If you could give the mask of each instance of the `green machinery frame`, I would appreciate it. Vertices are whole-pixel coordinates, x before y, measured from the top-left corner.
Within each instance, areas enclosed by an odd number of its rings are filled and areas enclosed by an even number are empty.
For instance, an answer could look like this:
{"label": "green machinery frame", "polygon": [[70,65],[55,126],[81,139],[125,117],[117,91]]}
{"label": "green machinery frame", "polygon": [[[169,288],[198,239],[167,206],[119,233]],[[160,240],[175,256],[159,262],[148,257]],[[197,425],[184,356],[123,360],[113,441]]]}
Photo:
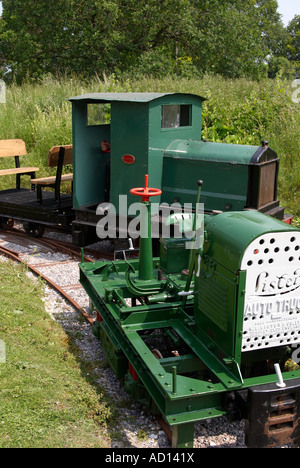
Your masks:
{"label": "green machinery frame", "polygon": [[[198,287],[197,262],[199,255],[206,257],[203,248],[193,250],[188,258],[185,249],[172,252],[172,262],[164,256],[164,243],[162,243],[162,253],[160,258],[153,258],[151,250],[151,235],[141,246],[140,259],[108,262],[80,263],[80,280],[97,311],[97,319],[94,325],[94,332],[99,338],[107,358],[117,377],[124,380],[126,388],[135,399],[148,404],[155,415],[162,415],[172,430],[172,446],[180,448],[193,447],[194,423],[209,418],[219,417],[229,413],[229,408],[226,404],[227,394],[268,384],[276,384],[278,377],[275,372],[254,377],[247,375],[243,377],[241,371],[241,348],[246,271],[238,271],[232,280],[235,290],[235,321],[230,339],[234,345],[228,348],[228,352],[221,351],[219,347],[202,334],[194,312],[197,308],[196,292]],[[175,351],[164,358],[158,350],[148,345],[149,336],[169,340]],[[287,384],[300,386],[300,370],[283,372],[282,377]],[[150,203],[149,198],[144,197],[142,202],[148,207],[148,219],[142,220],[144,224],[149,222]],[[174,261],[177,265],[177,272],[169,273],[168,268],[172,271]],[[187,266],[190,261],[188,274],[183,273],[182,269]],[[292,229],[282,223],[282,229]],[[256,212],[254,216],[264,216]],[[211,215],[206,222],[211,222]],[[280,357],[281,350],[275,359]]]}

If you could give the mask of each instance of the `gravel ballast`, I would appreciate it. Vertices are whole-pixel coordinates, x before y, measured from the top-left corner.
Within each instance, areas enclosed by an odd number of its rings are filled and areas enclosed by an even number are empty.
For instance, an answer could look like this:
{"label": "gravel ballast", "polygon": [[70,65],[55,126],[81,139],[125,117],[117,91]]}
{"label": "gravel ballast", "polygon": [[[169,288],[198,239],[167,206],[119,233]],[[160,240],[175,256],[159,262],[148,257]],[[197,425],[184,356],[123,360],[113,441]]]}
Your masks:
{"label": "gravel ballast", "polygon": [[[102,390],[113,399],[115,405],[118,409],[118,419],[119,425],[115,432],[109,434],[111,441],[111,448],[171,448],[170,442],[154,417],[141,406],[133,401],[124,390],[108,365],[102,365],[95,368],[95,378]],[[45,286],[44,297],[45,309],[52,319],[59,323],[67,334],[71,334],[77,345],[81,359],[87,363],[105,363],[105,358],[98,340],[93,334],[91,325],[85,321],[79,313],[59,294],[49,286]],[[46,253],[31,254],[23,246],[19,246],[20,251],[25,255],[28,263],[43,264],[43,272],[61,286],[71,285],[68,291],[75,300],[87,311],[89,310],[89,298],[83,289],[78,288],[79,278],[78,262],[73,260],[67,255],[59,253]],[[194,448],[246,448],[244,441],[244,432],[245,426],[244,421],[231,423],[224,417],[195,423]],[[59,264],[44,266],[48,261],[55,262],[67,261],[63,267]],[[14,244],[9,247],[17,250],[18,246]],[[0,234],[0,241],[4,246],[5,242]],[[33,274],[27,273],[30,277],[35,278]],[[1,261],[5,261],[5,257],[0,257]]]}

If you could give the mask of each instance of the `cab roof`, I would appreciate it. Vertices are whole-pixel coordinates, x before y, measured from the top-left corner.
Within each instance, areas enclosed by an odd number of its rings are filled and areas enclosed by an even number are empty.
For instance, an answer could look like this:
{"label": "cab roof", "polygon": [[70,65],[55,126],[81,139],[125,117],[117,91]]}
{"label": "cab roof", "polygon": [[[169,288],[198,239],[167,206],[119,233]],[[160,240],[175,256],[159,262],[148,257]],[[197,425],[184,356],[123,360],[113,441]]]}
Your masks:
{"label": "cab roof", "polygon": [[117,101],[122,102],[132,102],[145,103],[153,101],[162,98],[166,96],[173,96],[192,97],[201,101],[205,101],[206,99],[198,95],[187,93],[131,93],[124,92],[120,93],[95,93],[85,94],[69,98],[69,101],[86,101],[109,102]]}

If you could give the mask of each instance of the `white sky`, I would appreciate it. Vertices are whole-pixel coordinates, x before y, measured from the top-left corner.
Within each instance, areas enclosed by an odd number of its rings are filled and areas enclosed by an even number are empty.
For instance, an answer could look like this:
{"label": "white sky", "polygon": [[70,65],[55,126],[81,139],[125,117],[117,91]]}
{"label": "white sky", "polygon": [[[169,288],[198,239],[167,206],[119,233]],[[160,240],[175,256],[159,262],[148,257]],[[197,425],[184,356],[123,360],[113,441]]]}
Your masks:
{"label": "white sky", "polygon": [[[293,19],[296,14],[300,15],[300,4],[299,0],[277,0],[278,2],[279,7],[279,11],[282,15],[282,20],[285,25],[286,25]],[[2,12],[2,3],[0,0],[0,15]]]}
{"label": "white sky", "polygon": [[277,0],[279,7],[278,9],[279,13],[284,16],[282,16],[282,20],[285,26],[287,26],[289,22],[293,19],[295,15],[300,15],[300,1],[298,0]]}

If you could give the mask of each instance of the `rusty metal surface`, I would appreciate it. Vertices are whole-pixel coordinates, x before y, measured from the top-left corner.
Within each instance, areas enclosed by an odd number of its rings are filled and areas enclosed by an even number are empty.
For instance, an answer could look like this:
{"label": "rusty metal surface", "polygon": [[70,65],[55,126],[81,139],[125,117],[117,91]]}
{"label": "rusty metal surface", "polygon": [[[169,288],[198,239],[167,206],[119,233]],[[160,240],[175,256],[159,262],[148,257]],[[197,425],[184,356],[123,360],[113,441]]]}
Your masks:
{"label": "rusty metal surface", "polygon": [[[69,242],[64,241],[60,240],[56,240],[45,237],[41,238],[33,238],[29,236],[24,232],[18,229],[14,228],[9,231],[2,231],[1,234],[2,236],[6,236],[12,241],[15,236],[18,240],[18,243],[22,243],[23,245],[27,245],[29,241],[38,243],[39,245],[56,252],[62,252],[70,255],[75,257],[79,259],[81,258],[81,249]],[[84,253],[97,258],[110,259],[114,259],[114,253],[101,250],[97,250],[90,248],[84,248]],[[85,255],[85,261],[94,261],[86,255]]]}
{"label": "rusty metal surface", "polygon": [[297,402],[295,398],[292,398],[290,394],[286,395],[280,395],[272,400],[270,407],[270,415],[266,423],[266,433],[270,440],[274,439],[277,441],[277,445],[281,445],[293,440],[292,438],[296,428],[299,423],[299,414],[297,414]]}
{"label": "rusty metal surface", "polygon": [[288,381],[285,388],[280,388],[273,384],[264,385],[253,388],[249,390],[248,402],[250,410],[247,421],[246,430],[246,445],[250,448],[267,448],[285,445],[300,440],[300,388],[299,379]]}
{"label": "rusty metal surface", "polygon": [[[4,246],[0,246],[0,253],[6,257],[14,261],[24,264],[36,275],[40,277],[45,281],[62,296],[63,296],[66,301],[74,307],[77,311],[81,313],[87,322],[88,322],[93,326],[94,320],[70,295],[65,289],[57,284],[46,275],[39,270],[46,265],[42,263],[36,266],[28,263],[28,261],[23,259],[21,253],[15,250],[11,249]],[[74,287],[78,288],[80,284],[76,285],[70,285],[66,289],[74,288]],[[41,242],[41,244],[39,239],[36,243],[40,243],[41,245],[45,246],[45,242]],[[65,262],[55,262],[52,264],[65,264]],[[48,267],[52,263],[47,263]],[[89,261],[86,258],[85,261]],[[21,243],[24,245],[24,242]]]}
{"label": "rusty metal surface", "polygon": [[272,163],[261,166],[260,180],[259,199],[259,208],[270,203],[274,200],[274,188],[276,185],[276,162]]}

